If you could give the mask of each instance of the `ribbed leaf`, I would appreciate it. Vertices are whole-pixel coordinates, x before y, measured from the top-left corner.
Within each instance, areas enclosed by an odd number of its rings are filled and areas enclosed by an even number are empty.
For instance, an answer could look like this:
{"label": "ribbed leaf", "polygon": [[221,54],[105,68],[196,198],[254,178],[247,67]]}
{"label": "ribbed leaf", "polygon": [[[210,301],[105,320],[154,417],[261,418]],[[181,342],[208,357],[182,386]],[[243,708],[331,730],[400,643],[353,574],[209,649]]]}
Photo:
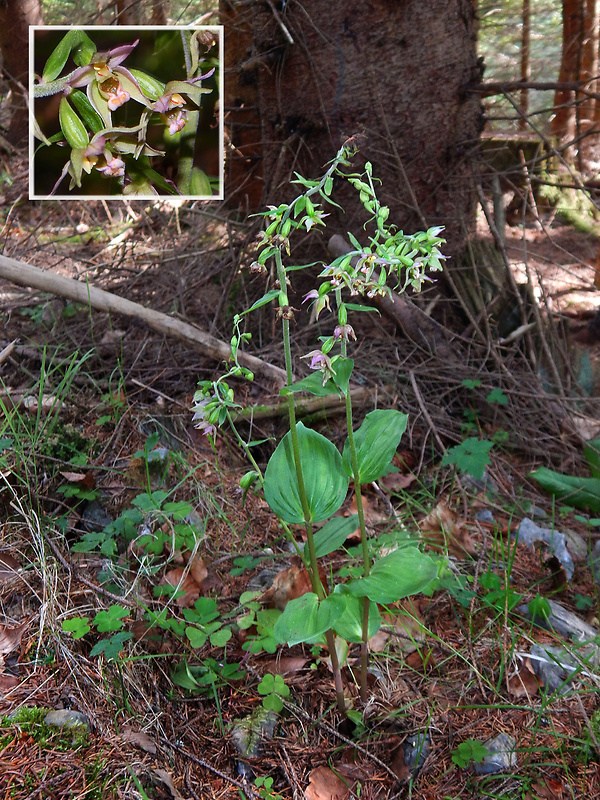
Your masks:
{"label": "ribbed leaf", "polygon": [[379,603],[391,603],[407,596],[421,592],[429,586],[437,578],[438,570],[437,565],[432,558],[412,546],[407,546],[399,549],[375,561],[369,576],[351,582],[346,585],[351,594],[357,597],[368,597],[373,601]]}
{"label": "ribbed leaf", "polygon": [[[344,606],[343,614],[334,622],[334,629],[336,633],[348,642],[358,643],[362,641],[362,629],[365,597],[356,597],[351,594],[346,586],[339,583],[335,588],[332,598],[339,594],[343,598]],[[381,617],[376,604],[372,601],[369,605],[369,616],[368,635],[369,639],[376,634],[381,626]]]}
{"label": "ribbed leaf", "polygon": [[[349,480],[344,474],[341,457],[336,447],[322,435],[298,422],[297,431],[301,465],[311,521],[316,522],[324,521],[334,514],[344,501],[347,492]],[[271,509],[283,520],[292,524],[300,524],[304,522],[304,518],[292,448],[291,433],[287,432],[271,457],[265,472],[264,487],[265,497]]]}
{"label": "ribbed leaf", "polygon": [[[318,531],[314,534],[316,557],[319,558],[329,554],[338,549],[344,543],[348,536],[354,532],[358,526],[358,515],[352,515],[348,517],[336,517],[330,520]],[[305,553],[308,553],[307,545],[305,545]]]}
{"label": "ribbed leaf", "polygon": [[600,513],[600,478],[584,478],[566,475],[553,471],[544,467],[541,467],[529,474],[546,491],[560,498],[565,503],[571,506],[583,509],[588,508],[595,514]]}
{"label": "ribbed leaf", "polygon": [[[386,410],[380,409],[368,413],[359,429],[354,433],[354,437],[357,453],[359,472],[359,482],[363,484],[377,480],[385,473],[391,462],[406,428],[408,419],[407,415],[393,409]],[[349,446],[347,438],[343,452],[343,463],[347,476],[353,477]]]}
{"label": "ribbed leaf", "polygon": [[288,602],[283,612],[276,622],[273,630],[275,638],[282,643],[286,642],[291,646],[298,643],[315,639],[330,629],[342,612],[343,605],[333,601],[333,595],[320,602],[315,593],[306,593],[300,597]]}

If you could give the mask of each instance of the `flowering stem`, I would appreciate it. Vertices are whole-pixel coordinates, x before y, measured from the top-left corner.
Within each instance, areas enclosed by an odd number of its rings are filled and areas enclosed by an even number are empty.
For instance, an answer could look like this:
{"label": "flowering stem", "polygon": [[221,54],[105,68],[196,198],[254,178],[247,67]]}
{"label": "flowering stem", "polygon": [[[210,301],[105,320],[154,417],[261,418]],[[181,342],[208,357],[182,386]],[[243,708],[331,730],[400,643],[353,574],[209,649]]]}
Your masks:
{"label": "flowering stem", "polygon": [[[371,563],[368,545],[360,481],[358,460],[353,429],[352,406],[349,386],[345,393],[347,431],[352,470],[354,478],[355,493],[361,540],[363,559],[364,577],[370,575]],[[368,699],[368,690],[367,679],[369,654],[368,647],[369,598],[364,596],[361,647],[360,691],[362,703],[366,703]],[[347,357],[347,337],[342,334],[341,343],[341,354],[343,358]],[[341,303],[341,291],[338,287],[335,292],[336,296],[336,303],[339,311]],[[344,322],[339,318],[340,325]]]}
{"label": "flowering stem", "polygon": [[[308,570],[314,592],[320,601],[324,599],[326,594],[320,579],[309,506],[303,476],[296,425],[294,396],[292,392],[288,396],[288,410],[290,429],[290,435],[300,498],[304,517],[309,555],[309,561]],[[325,635],[333,672],[337,703],[339,711],[345,715],[346,711],[340,667],[335,646],[335,638],[332,630],[328,630]],[[285,366],[288,385],[292,385],[293,379],[289,319],[284,315],[282,321]],[[286,309],[289,305],[287,293],[286,275],[279,248],[275,253],[275,258],[280,289],[279,307]]]}

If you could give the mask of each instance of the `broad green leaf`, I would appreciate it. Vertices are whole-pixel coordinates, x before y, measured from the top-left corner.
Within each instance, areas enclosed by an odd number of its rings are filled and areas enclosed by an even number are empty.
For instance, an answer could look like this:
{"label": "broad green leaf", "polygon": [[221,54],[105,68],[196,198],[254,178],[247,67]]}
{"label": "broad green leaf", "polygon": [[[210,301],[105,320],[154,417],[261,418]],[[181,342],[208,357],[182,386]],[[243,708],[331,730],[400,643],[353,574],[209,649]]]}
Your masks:
{"label": "broad green leaf", "polygon": [[83,618],[71,618],[62,622],[62,630],[66,632],[71,632],[75,640],[83,637],[90,631],[89,620],[86,616]]}
{"label": "broad green leaf", "polygon": [[587,478],[565,475],[543,467],[541,467],[528,475],[537,481],[543,489],[561,499],[565,504],[582,509],[588,507],[594,513],[600,513],[600,478]]}
{"label": "broad green leaf", "polygon": [[[335,632],[348,642],[358,643],[362,641],[362,629],[365,597],[354,597],[345,585],[339,583],[334,589],[334,596],[338,594],[343,598],[344,609],[340,617],[335,621],[334,628]],[[369,618],[368,635],[369,639],[376,634],[381,625],[381,618],[376,602],[369,602]]]}
{"label": "broad green leaf", "polygon": [[210,635],[210,642],[212,646],[217,647],[224,647],[227,642],[231,639],[232,635],[231,629],[227,627],[223,627]]}
{"label": "broad green leaf", "polygon": [[485,468],[491,463],[489,452],[493,446],[493,442],[486,440],[481,440],[472,437],[466,439],[458,445],[447,450],[442,459],[442,465],[455,465],[463,472],[467,473],[477,480],[482,480],[484,475]]}
{"label": "broad green leaf", "polygon": [[373,601],[379,603],[390,603],[419,592],[426,588],[437,578],[438,567],[435,561],[429,556],[412,546],[407,546],[399,549],[375,561],[369,576],[351,582],[346,584],[351,594],[357,597],[367,596]]}
{"label": "broad green leaf", "polygon": [[331,602],[331,596],[320,602],[316,594],[311,592],[293,600],[289,601],[283,612],[276,622],[273,629],[275,638],[281,643],[287,642],[289,646],[314,639],[332,628],[336,620],[340,616],[341,608],[336,602]]}
{"label": "broad green leaf", "polygon": [[199,685],[191,673],[186,661],[181,661],[171,673],[171,678],[174,683],[179,686],[190,691],[198,689]]}
{"label": "broad green leaf", "polygon": [[73,60],[77,66],[85,66],[90,63],[92,57],[96,51],[96,47],[90,38],[84,31],[75,29],[70,29],[60,41],[48,59],[44,67],[42,79],[45,84],[54,80],[59,76],[67,61],[72,50],[73,52]]}
{"label": "broad green leaf", "polygon": [[[348,517],[336,517],[330,520],[318,531],[314,535],[316,557],[320,558],[335,551],[344,543],[348,536],[354,532],[358,526],[358,515],[352,515]],[[304,549],[306,554],[308,554],[308,545],[306,544]]]}
{"label": "broad green leaf", "polygon": [[[393,409],[385,410],[380,409],[368,413],[359,429],[354,433],[354,437],[357,454],[359,473],[359,480],[360,484],[369,483],[378,479],[385,473],[391,462],[406,428],[408,419],[407,415]],[[346,439],[343,452],[343,465],[347,475],[353,477],[348,439]]]}
{"label": "broad green leaf", "polygon": [[[296,428],[297,432],[301,466],[311,521],[320,522],[332,516],[342,504],[346,496],[349,480],[343,473],[341,457],[336,447],[322,435],[298,423]],[[270,507],[280,518],[289,523],[300,524],[304,522],[304,518],[292,448],[291,434],[289,431],[284,437],[269,460],[264,479],[264,489],[265,497]]]}
{"label": "broad green leaf", "polygon": [[305,392],[318,396],[339,395],[340,391],[333,380],[329,379],[323,386],[323,374],[319,371],[312,373],[301,380],[291,385],[283,387],[280,391],[280,396],[286,396],[292,393]]}
{"label": "broad green leaf", "polygon": [[123,626],[122,619],[128,616],[129,612],[126,608],[118,605],[113,605],[106,611],[101,611],[96,614],[93,623],[99,632],[119,631]]}
{"label": "broad green leaf", "polygon": [[107,660],[117,660],[125,642],[132,638],[133,634],[128,632],[120,632],[114,634],[109,640],[103,639],[96,643],[90,652],[90,656],[96,656],[103,652]]}
{"label": "broad green leaf", "polygon": [[206,642],[208,637],[206,632],[192,626],[186,626],[185,633],[190,643],[193,648],[201,648]]}
{"label": "broad green leaf", "polygon": [[283,708],[283,700],[276,694],[270,694],[265,697],[262,704],[265,709],[273,711],[277,713],[281,712]]}
{"label": "broad green leaf", "polygon": [[346,394],[349,388],[349,382],[354,366],[354,361],[349,358],[339,358],[334,360],[332,365],[335,374],[334,375],[333,382],[338,386],[342,393]]}
{"label": "broad green leaf", "polygon": [[590,468],[590,471],[592,478],[600,478],[600,440],[596,439],[587,442],[584,448],[584,456]]}

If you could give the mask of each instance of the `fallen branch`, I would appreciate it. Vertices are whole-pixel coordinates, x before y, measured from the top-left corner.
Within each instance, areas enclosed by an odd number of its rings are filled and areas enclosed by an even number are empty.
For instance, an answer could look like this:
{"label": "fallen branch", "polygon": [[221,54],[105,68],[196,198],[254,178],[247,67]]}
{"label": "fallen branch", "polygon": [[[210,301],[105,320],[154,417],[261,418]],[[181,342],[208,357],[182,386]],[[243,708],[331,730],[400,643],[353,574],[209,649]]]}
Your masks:
{"label": "fallen branch", "polygon": [[[346,400],[336,395],[330,395],[323,397],[314,397],[295,400],[295,414],[299,417],[326,411],[333,413],[345,413],[346,407]],[[234,422],[245,420],[250,421],[287,415],[289,411],[288,401],[286,399],[276,403],[267,405],[260,405],[244,408],[240,413],[233,417]],[[353,405],[359,404],[365,404],[374,397],[375,392],[367,387],[360,387],[349,391]],[[383,387],[384,392],[390,387]]]}
{"label": "fallen branch", "polygon": [[[108,292],[91,286],[87,283],[53,273],[4,256],[0,256],[0,277],[22,286],[64,297],[74,302],[81,303],[99,311],[111,312],[144,321],[149,327],[161,333],[171,335],[191,343],[208,355],[218,360],[227,359],[231,353],[229,344],[217,339],[196,327],[158,311],[151,309]],[[285,370],[251,355],[239,352],[238,356],[240,364],[254,372],[271,378],[281,385],[286,383]]]}

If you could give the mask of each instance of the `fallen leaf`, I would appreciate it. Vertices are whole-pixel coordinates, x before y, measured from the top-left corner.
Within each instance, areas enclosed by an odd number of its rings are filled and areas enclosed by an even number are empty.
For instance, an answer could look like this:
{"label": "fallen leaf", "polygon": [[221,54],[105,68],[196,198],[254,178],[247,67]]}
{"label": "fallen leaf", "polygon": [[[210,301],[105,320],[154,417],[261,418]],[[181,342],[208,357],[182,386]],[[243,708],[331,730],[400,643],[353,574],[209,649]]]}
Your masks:
{"label": "fallen leaf", "polygon": [[174,800],[183,800],[182,796],[179,793],[175,787],[172,779],[170,775],[166,770],[160,769],[154,769],[153,772],[154,776],[160,781],[168,788],[171,793]]}
{"label": "fallen leaf", "polygon": [[442,500],[437,505],[421,522],[419,526],[423,539],[429,547],[442,550],[447,549],[450,554],[464,559],[465,555],[473,556],[477,555],[477,548],[468,530],[466,523]]}
{"label": "fallen leaf", "polygon": [[406,489],[416,480],[416,476],[412,473],[403,474],[398,472],[393,472],[382,477],[378,482],[381,488],[386,490],[388,493],[392,493]]}
{"label": "fallen leaf", "polygon": [[94,489],[96,484],[95,476],[93,472],[82,473],[76,472],[61,471],[59,474],[70,483],[76,484],[82,488],[89,490]]}
{"label": "fallen leaf", "polygon": [[514,698],[531,697],[537,694],[539,690],[539,681],[533,670],[530,659],[525,659],[516,674],[510,676],[508,680],[508,691]]}
{"label": "fallen leaf", "polygon": [[201,589],[208,575],[208,570],[203,559],[202,558],[199,553],[196,553],[189,562],[189,573]]}
{"label": "fallen leaf", "polygon": [[544,778],[541,782],[536,782],[532,783],[531,788],[535,793],[535,797],[541,800],[560,800],[563,796],[565,788],[562,782],[548,778]]}
{"label": "fallen leaf", "polygon": [[407,654],[415,651],[424,638],[424,623],[420,611],[415,605],[414,599],[409,599],[399,604],[397,613],[382,613],[382,626],[378,632],[369,642],[369,649],[375,652],[381,652],[389,641],[389,648]]}
{"label": "fallen leaf", "polygon": [[410,776],[410,770],[405,761],[404,747],[399,746],[394,753],[390,765],[390,767],[397,777],[400,782],[406,782]]}
{"label": "fallen leaf", "polygon": [[270,608],[276,608],[283,611],[287,603],[291,600],[313,591],[312,583],[306,569],[297,566],[293,566],[277,573],[270,588],[264,592],[261,598],[264,604]]}
{"label": "fallen leaf", "polygon": [[18,648],[23,634],[28,626],[29,622],[27,621],[18,626],[10,628],[0,624],[0,654],[4,655],[12,652]]}
{"label": "fallen leaf", "polygon": [[8,584],[13,582],[18,576],[18,572],[21,567],[20,563],[11,555],[6,552],[0,552],[0,584]]}
{"label": "fallen leaf", "polygon": [[18,677],[11,675],[7,674],[5,675],[0,675],[0,694],[4,693],[8,691],[21,683]]}
{"label": "fallen leaf", "polygon": [[346,800],[349,796],[350,792],[348,787],[331,769],[321,766],[312,770],[309,776],[309,784],[305,791],[305,796],[306,800]]}
{"label": "fallen leaf", "polygon": [[177,605],[181,608],[188,608],[192,607],[201,594],[200,586],[196,582],[191,574],[185,572],[184,568],[175,568],[167,572],[163,579],[162,584],[177,587],[179,591],[184,591],[176,600]]}
{"label": "fallen leaf", "polygon": [[130,729],[125,729],[122,734],[122,738],[126,741],[136,746],[153,755],[156,755],[157,749],[155,741],[147,734],[141,731],[134,731]]}
{"label": "fallen leaf", "polygon": [[282,675],[298,672],[310,661],[310,659],[302,656],[297,656],[293,657],[283,657],[270,660],[263,665],[265,672]]}

